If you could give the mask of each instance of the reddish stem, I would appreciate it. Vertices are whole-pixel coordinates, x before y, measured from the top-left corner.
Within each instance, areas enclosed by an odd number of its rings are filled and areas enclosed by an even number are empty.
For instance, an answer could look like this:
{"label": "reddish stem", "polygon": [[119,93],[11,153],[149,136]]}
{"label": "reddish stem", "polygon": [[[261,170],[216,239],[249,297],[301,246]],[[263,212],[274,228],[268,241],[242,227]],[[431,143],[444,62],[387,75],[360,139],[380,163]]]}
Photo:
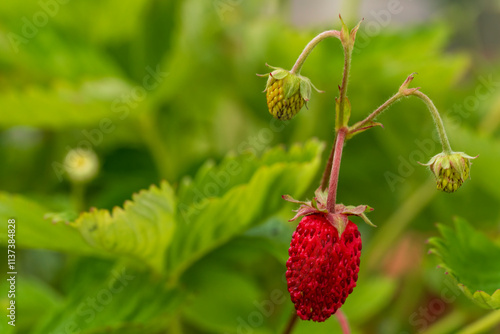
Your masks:
{"label": "reddish stem", "polygon": [[334,213],[335,211],[336,198],[338,182],[339,173],[342,154],[344,144],[346,135],[348,129],[345,126],[339,129],[335,143],[335,148],[329,185],[328,191],[327,208],[329,212]]}
{"label": "reddish stem", "polygon": [[333,159],[335,148],[335,141],[334,141],[328,160],[323,173],[320,185],[320,190],[322,191],[326,189],[327,188],[332,167]]}
{"label": "reddish stem", "polygon": [[335,314],[335,315],[341,326],[343,334],[350,334],[350,330],[349,325],[347,318],[343,312],[339,309]]}
{"label": "reddish stem", "polygon": [[295,325],[298,318],[296,311],[294,309],[294,311],[291,317],[283,334],[288,334],[292,333],[292,330]]}

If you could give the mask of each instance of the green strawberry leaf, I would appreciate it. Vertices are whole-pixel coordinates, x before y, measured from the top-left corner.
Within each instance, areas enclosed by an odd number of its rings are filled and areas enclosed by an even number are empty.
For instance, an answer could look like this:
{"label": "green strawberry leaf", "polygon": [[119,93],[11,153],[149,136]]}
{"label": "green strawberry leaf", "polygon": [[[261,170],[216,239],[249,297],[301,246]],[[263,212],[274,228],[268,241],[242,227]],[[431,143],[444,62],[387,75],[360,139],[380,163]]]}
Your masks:
{"label": "green strawberry leaf", "polygon": [[43,320],[47,314],[48,314],[56,308],[61,306],[62,300],[62,296],[52,287],[41,279],[34,277],[19,275],[16,283],[17,287],[16,298],[16,305],[17,313],[21,315],[23,320],[22,322],[16,321],[16,328],[21,332],[25,331],[30,332],[30,328],[39,321]]}
{"label": "green strawberry leaf", "polygon": [[[52,215],[46,215],[51,210],[22,196],[0,192],[0,220],[6,223],[8,219],[15,219],[16,223],[15,233],[16,247],[27,248],[36,248],[81,254],[90,254],[96,252],[82,238],[79,233],[65,223],[59,223],[55,224],[51,222]],[[7,233],[0,233],[0,245],[7,245],[9,238]]]}
{"label": "green strawberry leaf", "polygon": [[[129,333],[136,329],[135,333],[153,333],[164,332],[174,316],[174,311],[184,299],[184,294],[177,289],[165,287],[164,281],[159,277],[153,275],[149,272],[136,270],[132,268],[110,262],[105,263],[93,258],[87,258],[77,264],[78,277],[76,277],[77,283],[69,291],[64,304],[46,316],[33,333],[37,334],[56,333],[123,333],[119,330],[129,329]],[[95,268],[97,264],[100,268]]]}
{"label": "green strawberry leaf", "polygon": [[[228,241],[232,238],[261,223],[284,207],[285,203],[280,196],[289,193],[300,196],[307,188],[318,170],[323,145],[315,141],[311,141],[303,146],[295,145],[287,152],[280,147],[270,150],[259,159],[251,159],[249,164],[240,160],[240,172],[234,174],[234,186],[226,191],[221,189],[218,194],[208,192],[210,183],[216,189],[217,182],[198,176],[194,179],[199,181],[191,185],[191,191],[206,196],[187,205],[181,202],[178,206],[185,205],[178,216],[178,227],[167,259],[167,270],[175,279],[189,266],[208,252]],[[206,188],[205,193],[199,191]],[[190,191],[185,188],[185,193]]]}
{"label": "green strawberry leaf", "polygon": [[162,182],[160,187],[153,186],[132,196],[132,201],[126,201],[123,208],[115,207],[111,213],[107,210],[93,210],[84,213],[72,224],[82,235],[89,244],[106,252],[119,255],[126,255],[138,258],[147,263],[159,272],[163,269],[164,251],[171,241],[176,227],[174,216],[176,203],[174,193],[168,182]]}
{"label": "green strawberry leaf", "polygon": [[435,237],[430,239],[430,242],[433,247],[430,251],[440,257],[442,262],[441,267],[445,269],[456,282],[459,287],[464,293],[468,297],[478,305],[485,308],[500,309],[500,247],[493,242],[484,235],[476,230],[464,220],[460,218],[456,218],[454,224],[455,230],[442,224],[437,225],[443,237]]}
{"label": "green strawberry leaf", "polygon": [[254,155],[247,154],[237,157],[228,156],[220,165],[206,164],[202,167],[192,182],[185,181],[180,185],[177,198],[167,182],[163,182],[159,188],[154,186],[133,196],[132,201],[127,201],[123,208],[115,208],[111,213],[106,210],[93,210],[84,213],[72,224],[83,236],[88,243],[105,255],[113,255],[137,258],[154,268],[158,272],[164,272],[175,281],[189,266],[212,250],[270,217],[286,206],[281,196],[286,193],[300,195],[307,189],[318,169],[323,145],[316,141],[311,141],[303,146],[295,145],[287,152],[281,147],[272,149],[259,158]]}

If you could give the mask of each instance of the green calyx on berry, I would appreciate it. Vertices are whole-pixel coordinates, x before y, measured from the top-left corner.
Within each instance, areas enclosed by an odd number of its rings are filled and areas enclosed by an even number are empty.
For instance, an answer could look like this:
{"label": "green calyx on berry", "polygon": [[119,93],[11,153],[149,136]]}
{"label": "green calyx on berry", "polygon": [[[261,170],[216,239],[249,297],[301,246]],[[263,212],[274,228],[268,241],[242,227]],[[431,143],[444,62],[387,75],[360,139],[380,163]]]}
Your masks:
{"label": "green calyx on berry", "polygon": [[471,160],[478,157],[473,157],[461,152],[454,152],[447,154],[443,152],[438,154],[431,159],[425,166],[429,166],[430,169],[436,177],[437,189],[449,193],[455,192],[463,183],[468,178],[470,178],[470,170]]}
{"label": "green calyx on berry", "polygon": [[365,214],[374,210],[367,205],[350,206],[346,206],[342,204],[335,204],[335,212],[329,212],[327,208],[327,192],[318,189],[315,193],[315,197],[310,201],[299,201],[294,199],[288,195],[283,195],[282,198],[287,201],[294,203],[301,204],[298,210],[296,210],[296,215],[288,221],[292,221],[300,217],[319,213],[324,215],[329,223],[333,225],[337,230],[340,238],[349,221],[347,216],[358,216],[366,223],[371,226],[376,227]]}
{"label": "green calyx on berry", "polygon": [[318,92],[322,91],[317,90],[308,78],[294,73],[281,68],[273,67],[266,64],[267,66],[273,68],[272,72],[260,76],[268,75],[269,77],[264,92],[266,92],[267,102],[269,111],[276,119],[283,120],[289,120],[298,113],[305,103],[306,107],[311,95],[312,87],[314,87]]}

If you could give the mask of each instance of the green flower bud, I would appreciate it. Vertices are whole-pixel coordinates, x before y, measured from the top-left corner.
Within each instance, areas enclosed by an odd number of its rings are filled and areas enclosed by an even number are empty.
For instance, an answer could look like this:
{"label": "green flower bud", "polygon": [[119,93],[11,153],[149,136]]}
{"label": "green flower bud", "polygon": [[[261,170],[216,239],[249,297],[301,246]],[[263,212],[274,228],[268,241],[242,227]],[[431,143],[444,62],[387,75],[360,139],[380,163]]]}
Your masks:
{"label": "green flower bud", "polygon": [[425,165],[430,167],[430,169],[436,177],[437,187],[438,190],[444,191],[449,193],[454,192],[459,188],[466,179],[470,177],[470,170],[471,160],[476,158],[461,152],[453,152],[450,154],[440,153],[435,156]]}

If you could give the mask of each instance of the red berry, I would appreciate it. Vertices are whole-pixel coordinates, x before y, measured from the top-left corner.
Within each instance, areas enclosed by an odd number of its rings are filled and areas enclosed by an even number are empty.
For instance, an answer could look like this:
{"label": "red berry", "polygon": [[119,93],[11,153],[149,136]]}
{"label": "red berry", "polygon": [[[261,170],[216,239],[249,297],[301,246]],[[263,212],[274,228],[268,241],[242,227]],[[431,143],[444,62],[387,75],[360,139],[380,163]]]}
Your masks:
{"label": "red berry", "polygon": [[289,250],[289,256],[286,275],[289,293],[297,311],[298,316],[303,320],[324,321],[337,311],[343,304],[356,285],[359,268],[362,244],[357,225],[349,221],[340,239],[337,229],[327,221],[325,215],[319,213],[303,217],[293,235]]}

